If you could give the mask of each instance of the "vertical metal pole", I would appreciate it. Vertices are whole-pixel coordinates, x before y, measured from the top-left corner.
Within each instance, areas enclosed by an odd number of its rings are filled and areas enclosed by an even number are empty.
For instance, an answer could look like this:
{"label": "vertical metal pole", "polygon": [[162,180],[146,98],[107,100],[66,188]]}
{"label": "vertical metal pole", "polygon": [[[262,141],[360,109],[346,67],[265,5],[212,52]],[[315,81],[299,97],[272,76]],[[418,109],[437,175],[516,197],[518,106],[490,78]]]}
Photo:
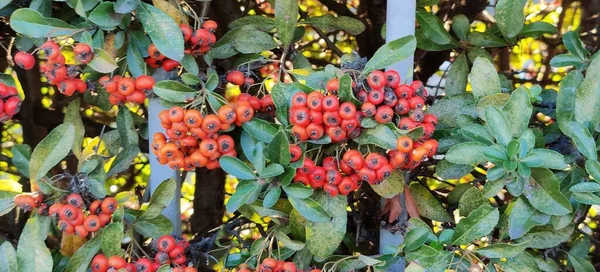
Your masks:
{"label": "vertical metal pole", "polygon": [[[386,41],[392,41],[399,38],[410,35],[414,35],[415,31],[416,0],[406,0],[402,1],[394,0],[387,0],[386,33]],[[380,228],[380,252],[383,253],[384,249],[389,246],[396,247],[404,242],[404,238],[400,232],[392,233],[384,228]],[[403,82],[410,83],[413,77],[413,68],[414,56],[411,56],[406,59],[387,68],[397,70],[402,78]],[[401,259],[385,271],[398,272],[404,272],[405,260]],[[407,219],[406,209],[404,207],[404,195],[400,194],[400,202],[403,206],[403,210],[398,224],[402,225]],[[382,205],[386,201],[382,199]]]}
{"label": "vertical metal pole", "polygon": [[[162,181],[170,178],[174,178],[177,186],[173,201],[164,209],[163,214],[165,216],[173,223],[173,235],[181,235],[181,219],[180,210],[181,186],[180,173],[172,169],[166,165],[161,165],[158,161],[155,155],[149,151],[151,171],[149,185],[152,194]],[[165,132],[160,123],[158,116],[160,112],[166,108],[160,104],[160,99],[156,98],[149,99],[148,122],[149,139],[151,139],[155,132],[160,132],[165,133]]]}

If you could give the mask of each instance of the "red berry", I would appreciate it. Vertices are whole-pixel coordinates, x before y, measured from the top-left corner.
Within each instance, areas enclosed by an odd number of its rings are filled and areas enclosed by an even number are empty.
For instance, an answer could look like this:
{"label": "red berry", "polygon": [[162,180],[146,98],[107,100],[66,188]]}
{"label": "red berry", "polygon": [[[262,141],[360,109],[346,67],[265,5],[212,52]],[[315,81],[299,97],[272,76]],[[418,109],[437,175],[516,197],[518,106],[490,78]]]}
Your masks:
{"label": "red berry", "polygon": [[83,43],[79,43],[74,47],[73,52],[75,56],[76,61],[79,63],[84,64],[89,63],[92,59],[94,55],[94,53],[91,47],[87,44]]}
{"label": "red berry", "polygon": [[373,89],[375,90],[379,90],[383,88],[386,84],[386,78],[383,72],[379,71],[380,70],[375,70],[370,73],[367,78],[368,85]]}
{"label": "red berry", "polygon": [[401,78],[398,72],[394,70],[389,70],[384,73],[384,74],[386,81],[386,86],[388,87],[395,88],[400,83],[401,79]]}
{"label": "red berry", "polygon": [[19,52],[15,54],[14,59],[15,64],[17,65],[21,68],[25,70],[29,70],[33,68],[35,64],[35,60],[34,56],[28,53],[24,52]]}
{"label": "red berry", "polygon": [[172,236],[168,235],[164,235],[157,240],[157,247],[159,251],[166,252],[170,252],[174,249],[176,245],[176,241],[175,240]]}
{"label": "red berry", "polygon": [[229,72],[226,77],[226,80],[236,85],[243,85],[245,81],[245,76],[242,72],[234,70],[234,71]]}

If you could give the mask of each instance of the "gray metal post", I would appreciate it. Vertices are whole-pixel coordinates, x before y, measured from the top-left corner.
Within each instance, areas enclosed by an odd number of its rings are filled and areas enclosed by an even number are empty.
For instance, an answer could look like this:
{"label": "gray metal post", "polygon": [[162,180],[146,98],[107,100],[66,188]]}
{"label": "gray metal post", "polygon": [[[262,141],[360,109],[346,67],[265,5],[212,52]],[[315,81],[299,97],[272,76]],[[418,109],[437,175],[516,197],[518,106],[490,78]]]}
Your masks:
{"label": "gray metal post", "polygon": [[[151,194],[159,186],[162,181],[171,178],[175,179],[177,186],[174,199],[163,211],[163,215],[167,217],[173,224],[173,235],[181,235],[181,214],[180,210],[181,186],[180,174],[178,171],[172,170],[169,166],[160,164],[155,155],[149,151],[151,171],[149,183]],[[150,143],[155,132],[165,132],[161,125],[158,116],[160,112],[166,108],[160,104],[160,100],[156,98],[149,99],[148,120],[148,127]]]}
{"label": "gray metal post", "polygon": [[[391,41],[409,35],[414,35],[415,31],[416,0],[387,0],[386,32],[386,41]],[[404,237],[399,232],[393,233],[381,227],[380,232],[380,252],[383,253],[385,247],[391,246],[396,247],[403,243]],[[398,63],[387,68],[394,69],[402,76],[402,81],[408,83],[412,82],[413,74],[413,67],[414,55]],[[385,271],[400,272],[404,271],[405,264],[405,260],[401,259],[400,261],[389,268]],[[399,225],[407,219],[406,209],[404,208],[399,221]],[[403,193],[400,197],[401,204],[404,204],[404,196]],[[382,200],[382,206],[385,200]]]}

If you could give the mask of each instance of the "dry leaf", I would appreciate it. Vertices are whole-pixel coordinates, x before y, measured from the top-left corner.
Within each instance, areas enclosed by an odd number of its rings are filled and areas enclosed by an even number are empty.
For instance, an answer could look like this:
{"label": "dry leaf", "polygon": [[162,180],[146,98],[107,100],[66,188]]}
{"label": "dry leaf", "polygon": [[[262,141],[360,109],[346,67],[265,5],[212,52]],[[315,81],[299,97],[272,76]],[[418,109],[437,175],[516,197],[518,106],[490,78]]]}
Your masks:
{"label": "dry leaf", "polygon": [[389,214],[388,215],[388,223],[391,223],[397,220],[401,214],[403,209],[400,203],[399,195],[396,196],[385,200],[383,210],[382,208],[381,215]]}
{"label": "dry leaf", "polygon": [[153,5],[157,8],[161,10],[174,19],[174,21],[178,24],[188,24],[187,16],[180,11],[180,8],[169,2],[164,0],[152,0]]}
{"label": "dry leaf", "polygon": [[405,185],[405,191],[404,189],[406,208],[408,213],[411,218],[420,218],[416,205],[415,201],[411,193],[410,192],[408,185]]}
{"label": "dry leaf", "polygon": [[61,243],[61,247],[60,251],[63,255],[67,256],[71,256],[88,240],[86,239],[74,234],[64,234],[63,232]]}

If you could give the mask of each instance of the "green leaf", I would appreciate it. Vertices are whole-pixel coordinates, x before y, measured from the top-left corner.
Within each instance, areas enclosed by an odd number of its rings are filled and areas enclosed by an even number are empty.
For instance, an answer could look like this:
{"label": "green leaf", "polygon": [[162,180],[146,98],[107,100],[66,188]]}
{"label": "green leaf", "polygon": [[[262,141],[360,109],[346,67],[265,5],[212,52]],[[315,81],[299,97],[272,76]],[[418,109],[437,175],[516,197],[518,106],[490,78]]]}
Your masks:
{"label": "green leaf", "polygon": [[534,168],[528,181],[525,185],[524,195],[529,201],[531,205],[541,212],[552,215],[563,215],[572,211],[571,205],[567,198],[560,192],[559,186],[560,182],[550,170],[541,168]]}
{"label": "green leaf", "polygon": [[352,102],[357,108],[361,106],[362,104],[359,100],[355,98],[352,89],[352,81],[351,77],[347,74],[344,74],[343,76],[339,78],[339,97],[341,102]]}
{"label": "green leaf", "polygon": [[447,180],[458,179],[463,177],[470,173],[474,168],[472,165],[464,164],[455,164],[450,162],[446,159],[442,159],[437,165],[436,163],[435,171],[438,177],[443,178],[441,179]]}
{"label": "green leaf", "polygon": [[428,12],[423,9],[417,9],[416,18],[420,26],[423,30],[426,37],[427,37],[437,44],[443,45],[451,43],[455,43],[452,37],[444,27],[444,25],[440,18],[433,14]]}
{"label": "green leaf", "polygon": [[459,39],[465,41],[469,38],[468,37],[470,30],[470,24],[469,20],[466,16],[462,14],[458,14],[452,18],[452,29]]}
{"label": "green leaf", "polygon": [[510,38],[516,37],[519,33],[523,27],[525,19],[524,8],[528,0],[499,0],[496,5],[496,12],[495,16],[498,27],[505,37]]}
{"label": "green leaf", "polygon": [[176,61],[181,61],[184,56],[184,44],[183,37],[179,31],[173,31],[179,29],[179,27],[173,19],[159,9],[151,5],[144,3],[140,3],[136,10],[137,15],[136,18],[138,18],[142,24],[146,32],[150,37],[152,41],[156,46],[159,51],[167,57]]}
{"label": "green leaf", "polygon": [[233,44],[234,48],[241,53],[245,54],[258,53],[272,49],[277,47],[277,44],[270,35],[264,32],[256,30],[252,30],[244,32],[240,32],[234,37]]}
{"label": "green leaf", "polygon": [[[599,162],[596,160],[587,160],[585,163],[585,167],[587,172],[591,175],[596,182],[600,182],[600,162]],[[14,162],[14,157],[13,160]]]}
{"label": "green leaf", "polygon": [[400,171],[393,171],[389,177],[385,179],[381,182],[377,184],[369,184],[376,193],[382,197],[387,198],[391,198],[403,192],[405,183],[404,172]]}
{"label": "green leaf", "polygon": [[219,161],[222,169],[229,174],[241,179],[249,180],[251,179],[255,179],[256,177],[253,170],[247,165],[237,158],[230,156],[222,156]]}
{"label": "green leaf", "polygon": [[580,38],[579,39],[579,34],[573,31],[569,31],[562,36],[563,43],[570,53],[582,60],[586,60],[589,53],[584,47],[584,45]]}
{"label": "green leaf", "polygon": [[576,92],[583,82],[584,78],[582,72],[574,70],[567,74],[562,80],[560,84],[560,91],[558,92],[556,104],[556,115],[559,123],[566,121],[570,121],[574,119],[575,104],[575,100]]}
{"label": "green leaf", "polygon": [[290,144],[287,137],[286,133],[281,129],[273,138],[271,142],[266,146],[266,158],[272,162],[278,163],[282,165],[286,166],[290,163],[291,155],[289,149]]}
{"label": "green leaf", "polygon": [[574,200],[580,203],[590,205],[600,205],[600,198],[597,194],[589,193],[572,193],[571,196]]}
{"label": "green leaf", "polygon": [[555,34],[558,32],[556,27],[555,26],[551,24],[546,22],[538,21],[539,22],[535,22],[528,24],[524,25],[519,34],[520,37],[531,37],[536,38],[542,35],[543,34]]}
{"label": "green leaf", "polygon": [[409,190],[411,194],[415,200],[415,203],[418,203],[417,208],[420,215],[427,218],[438,221],[445,222],[453,222],[452,218],[448,215],[445,209],[431,193],[428,189],[424,187],[418,183],[414,182],[410,184]]}
{"label": "green leaf", "polygon": [[465,191],[460,199],[458,207],[461,216],[468,216],[472,212],[478,208],[482,206],[488,206],[490,205],[487,199],[484,197],[483,192],[476,187],[472,187]]}
{"label": "green leaf", "polygon": [[279,198],[281,194],[281,187],[278,186],[271,189],[268,192],[265,196],[263,202],[263,207],[268,208],[272,207],[279,199]]}
{"label": "green leaf", "polygon": [[177,185],[175,180],[171,178],[172,179],[167,179],[161,182],[152,193],[150,200],[148,204],[148,207],[142,216],[140,216],[140,219],[149,220],[158,217],[165,208],[174,200],[175,192]]}
{"label": "green leaf", "polygon": [[461,136],[468,140],[476,141],[481,142],[485,144],[490,145],[494,144],[494,138],[490,134],[487,128],[481,125],[473,123],[468,123],[470,124],[465,124],[460,127],[460,129],[456,130],[456,134]]}
{"label": "green leaf", "polygon": [[416,40],[414,36],[407,36],[389,42],[385,44],[378,49],[373,56],[367,63],[363,71],[363,74],[367,74],[374,70],[381,69],[385,68],[394,64],[412,55],[416,48]]}
{"label": "green leaf", "polygon": [[590,133],[581,123],[574,121],[567,121],[563,122],[559,122],[559,126],[562,132],[570,138],[574,143],[577,150],[587,158],[591,160],[597,160],[596,144]]}
{"label": "green leaf", "polygon": [[305,219],[311,222],[327,222],[331,221],[331,215],[317,202],[311,198],[307,198],[303,199],[292,197],[287,198],[297,212],[298,211]]}
{"label": "green leaf", "polygon": [[377,126],[371,129],[366,129],[362,131],[359,137],[352,139],[356,142],[362,145],[369,144],[373,144],[385,149],[396,149],[396,140],[398,137],[394,131],[394,129],[397,130],[393,125],[382,124],[378,124]]}
{"label": "green leaf", "polygon": [[310,197],[313,193],[313,189],[309,187],[307,187],[300,183],[293,183],[289,185],[282,187],[288,196],[300,199],[304,199]]}
{"label": "green leaf", "polygon": [[114,2],[101,2],[97,7],[93,9],[88,18],[91,22],[97,25],[102,28],[113,29],[120,24],[123,17],[123,15],[115,12],[114,7]]}
{"label": "green leaf", "polygon": [[117,124],[117,129],[119,133],[119,139],[122,145],[126,147],[131,146],[137,146],[139,142],[139,137],[134,125],[134,121],[132,113],[128,108],[124,106],[120,106],[119,109],[116,122]]}
{"label": "green leaf", "polygon": [[569,263],[572,265],[575,272],[592,272],[596,271],[594,265],[587,260],[578,256],[573,255],[567,252]]}
{"label": "green leaf", "polygon": [[560,230],[556,230],[551,226],[547,225],[533,228],[531,231],[526,234],[521,238],[516,241],[520,243],[528,241],[528,248],[539,249],[552,248],[562,243],[567,241],[570,237],[574,230],[574,225],[572,224]]}
{"label": "green leaf", "polygon": [[523,163],[530,167],[540,167],[560,170],[565,169],[568,165],[565,163],[563,155],[553,150],[547,149],[543,149],[535,149],[528,153],[526,157],[520,160]]}
{"label": "green leaf", "polygon": [[429,108],[429,113],[434,114],[438,117],[439,123],[436,129],[451,128],[455,128],[458,124],[457,120],[459,116],[464,115],[473,117],[477,117],[476,102],[472,95],[467,93],[451,96],[447,96],[439,100]]}
{"label": "green leaf", "polygon": [[163,80],[155,84],[153,88],[153,93],[154,93],[161,98],[170,102],[177,103],[186,102],[192,99],[197,95],[197,91],[183,84],[173,80]]}
{"label": "green leaf", "polygon": [[465,218],[464,218],[457,224],[453,238],[453,244],[458,245],[465,245],[470,244],[474,240],[482,236],[489,234],[494,228],[498,222],[499,218],[499,214],[498,209],[490,206],[482,206],[475,210]]}
{"label": "green leaf", "polygon": [[17,254],[18,272],[51,272],[53,263],[50,251],[46,246],[44,242],[48,234],[52,218],[44,216],[35,216],[28,219],[18,241]]}
{"label": "green leaf", "polygon": [[486,110],[486,114],[487,126],[498,143],[506,147],[510,141],[511,142],[512,138],[511,131],[507,118],[502,111],[494,106],[488,106]]}
{"label": "green leaf", "polygon": [[112,176],[116,174],[120,173],[128,169],[133,161],[139,154],[141,152],[138,146],[129,146],[119,152],[112,163],[108,172],[106,175],[108,176]]}
{"label": "green leaf", "polygon": [[443,45],[436,44],[427,37],[425,36],[423,28],[417,28],[415,31],[415,38],[417,42],[417,48],[418,48],[425,51],[443,51],[453,49],[458,47],[457,44],[451,43]]}
{"label": "green leaf", "polygon": [[261,178],[269,178],[273,177],[278,176],[284,172],[284,167],[278,164],[270,164],[265,168],[259,176]]}
{"label": "green leaf", "polygon": [[29,178],[29,168],[31,157],[32,150],[30,146],[26,144],[17,144],[12,147],[11,152],[13,155],[12,159],[12,163],[19,171],[23,176]]}
{"label": "green leaf", "polygon": [[65,271],[74,272],[86,272],[90,263],[95,255],[100,250],[101,246],[101,235],[98,235],[93,238],[87,242],[77,250],[73,256],[71,256],[65,269]]}
{"label": "green leaf", "polygon": [[324,210],[328,214],[333,217],[329,220],[318,222],[314,222],[309,219],[306,223],[306,244],[308,249],[315,257],[324,258],[331,256],[342,241],[346,233],[347,217],[346,207],[347,203],[346,197],[339,195],[335,197],[331,197],[323,191],[318,192],[320,193],[315,194],[314,199]]}
{"label": "green leaf", "polygon": [[484,149],[489,145],[479,142],[475,141],[466,142],[457,144],[451,147],[446,154],[445,159],[450,162],[456,164],[464,164],[469,165],[482,163],[487,161],[487,159],[483,153]]}
{"label": "green leaf", "polygon": [[108,256],[119,255],[121,252],[121,243],[124,237],[124,233],[123,224],[119,222],[114,222],[116,223],[111,223],[106,226],[101,236],[101,246],[103,253]]}
{"label": "green leaf", "polygon": [[[133,46],[131,45],[127,47],[127,54],[126,58],[128,70],[134,77],[138,77],[145,74],[146,67],[146,63],[144,61],[141,55],[137,49]],[[130,38],[130,42],[131,44],[131,40]]]}
{"label": "green leaf", "polygon": [[413,251],[419,248],[420,247],[427,241],[428,237],[431,233],[430,229],[424,228],[414,228],[414,229],[409,230],[404,239],[404,244],[407,246],[403,249],[406,251]]}
{"label": "green leaf", "polygon": [[439,0],[417,0],[417,7],[423,7],[437,5],[439,2]]}
{"label": "green leaf", "polygon": [[474,31],[469,34],[469,41],[472,45],[480,47],[490,48],[497,47],[503,47],[507,45],[506,41],[491,33],[486,32],[482,32]]}
{"label": "green leaf", "polygon": [[342,30],[346,32],[351,35],[357,35],[361,33],[365,30],[365,25],[361,21],[351,17],[343,16],[334,16],[330,14],[326,14],[326,15],[307,18],[299,23],[303,24],[307,24],[320,29],[326,32],[331,32],[337,30]]}
{"label": "green leaf", "polygon": [[114,5],[114,10],[116,13],[125,14],[131,13],[133,11],[137,8],[140,2],[140,0],[117,0]]}
{"label": "green leaf", "polygon": [[275,235],[278,241],[282,243],[285,248],[288,248],[297,251],[301,250],[305,247],[305,243],[293,240],[283,232],[281,231],[277,231]]}
{"label": "green leaf", "polygon": [[485,114],[487,107],[492,106],[499,108],[502,108],[510,98],[510,95],[505,93],[495,93],[497,94],[489,95],[481,99],[477,104],[477,109],[476,107],[477,114],[479,118],[485,121],[487,121]]}
{"label": "green leaf", "polygon": [[478,100],[488,95],[496,94],[501,92],[500,82],[495,68],[492,62],[486,59],[481,57],[477,57],[473,63],[473,66],[469,77],[472,87],[472,91],[474,96]]}
{"label": "green leaf", "polygon": [[0,247],[0,272],[4,272],[19,271],[18,268],[17,257],[15,249],[13,247],[10,242],[6,241],[4,241]]}
{"label": "green leaf", "polygon": [[72,147],[75,135],[75,128],[70,124],[62,124],[52,130],[35,148],[31,156],[29,175],[32,179],[38,180],[45,176],[47,172],[68,155]]}
{"label": "green leaf", "polygon": [[520,197],[514,202],[513,202],[509,208],[510,210],[508,220],[508,233],[511,239],[514,240],[519,238],[526,234],[533,227],[547,224],[550,218],[549,216],[536,211],[524,198]]}
{"label": "green leaf", "polygon": [[592,130],[597,126],[600,119],[600,114],[597,110],[600,106],[600,58],[596,58],[591,63],[587,70],[586,77],[578,90],[577,90],[575,98],[575,120],[581,123],[590,130]]}
{"label": "green leaf", "polygon": [[576,56],[569,54],[561,54],[557,55],[551,59],[550,64],[553,67],[561,67],[574,66],[578,68],[582,67],[585,63],[584,61],[580,59]]}
{"label": "green leaf", "polygon": [[475,250],[475,252],[489,258],[512,258],[517,256],[523,252],[527,248],[528,242],[523,242],[525,243],[515,244],[499,243],[490,245],[486,247]]}
{"label": "green leaf", "polygon": [[104,164],[104,160],[101,156],[93,155],[83,162],[82,166],[80,171],[87,174],[88,188],[89,192],[97,198],[101,199],[106,196],[106,189],[104,185],[106,180],[107,173],[105,171]]}
{"label": "green leaf", "polygon": [[228,212],[232,213],[238,210],[242,205],[250,203],[254,201],[258,196],[261,190],[262,186],[257,182],[253,180],[238,184],[235,192],[228,201],[226,205],[226,208]]}
{"label": "green leaf", "polygon": [[257,15],[247,16],[241,17],[232,22],[228,25],[229,29],[233,29],[244,26],[251,26],[258,30],[263,31],[269,32],[275,28],[275,23],[274,19],[270,17]]}
{"label": "green leaf", "polygon": [[199,68],[197,63],[193,56],[189,54],[184,54],[184,56],[182,60],[181,59],[181,64],[185,69],[188,72],[194,75],[198,75],[199,73]]}
{"label": "green leaf", "polygon": [[294,0],[279,0],[275,2],[275,21],[277,29],[277,33],[278,37],[282,42],[284,47],[288,47],[292,42],[295,28],[297,23],[298,13],[298,3]]}
{"label": "green leaf", "polygon": [[276,126],[264,120],[256,118],[254,118],[247,122],[242,125],[243,129],[249,134],[258,140],[265,143],[270,143],[275,136],[279,131]]}
{"label": "green leaf", "polygon": [[79,30],[75,27],[61,20],[53,18],[46,18],[37,11],[29,8],[21,8],[14,11],[10,16],[10,27],[17,32],[25,36],[33,38],[41,38],[71,35]]}
{"label": "green leaf", "polygon": [[160,215],[152,219],[148,219],[140,220],[136,221],[133,225],[134,229],[141,234],[146,237],[151,237],[156,239],[162,236],[173,232],[173,226],[169,219],[162,215]]}
{"label": "green leaf", "polygon": [[109,73],[113,72],[117,68],[118,68],[117,64],[115,60],[108,52],[103,49],[99,48],[94,48],[94,57],[87,65],[91,68],[98,72],[103,73]]}
{"label": "green leaf", "polygon": [[[468,81],[469,67],[467,62],[467,58],[466,54],[461,54],[455,58],[448,72],[445,85],[445,91],[446,95],[451,96],[460,94],[465,93]],[[455,19],[460,16],[461,15],[456,15]]]}
{"label": "green leaf", "polygon": [[517,88],[511,95],[508,101],[504,106],[503,111],[506,115],[507,120],[511,120],[509,124],[512,135],[514,138],[520,137],[527,128],[529,123],[529,120],[533,112],[533,108],[530,102],[529,96],[526,90],[522,88]]}
{"label": "green leaf", "polygon": [[528,252],[524,251],[517,256],[509,259],[503,262],[497,262],[503,270],[502,271],[510,272],[531,271],[539,271],[535,259]]}

